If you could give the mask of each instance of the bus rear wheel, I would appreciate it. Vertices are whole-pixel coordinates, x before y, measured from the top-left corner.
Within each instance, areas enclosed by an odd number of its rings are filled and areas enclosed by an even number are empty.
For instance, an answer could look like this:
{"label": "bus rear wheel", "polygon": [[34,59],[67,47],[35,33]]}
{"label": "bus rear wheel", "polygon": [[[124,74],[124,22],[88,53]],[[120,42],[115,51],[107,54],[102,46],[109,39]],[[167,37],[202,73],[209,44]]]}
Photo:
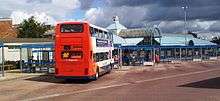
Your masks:
{"label": "bus rear wheel", "polygon": [[96,73],[94,76],[93,80],[97,80],[99,77],[99,68],[98,70],[97,68]]}
{"label": "bus rear wheel", "polygon": [[110,63],[109,70],[107,72],[108,74],[111,73],[112,69],[113,69],[113,65],[111,64]]}

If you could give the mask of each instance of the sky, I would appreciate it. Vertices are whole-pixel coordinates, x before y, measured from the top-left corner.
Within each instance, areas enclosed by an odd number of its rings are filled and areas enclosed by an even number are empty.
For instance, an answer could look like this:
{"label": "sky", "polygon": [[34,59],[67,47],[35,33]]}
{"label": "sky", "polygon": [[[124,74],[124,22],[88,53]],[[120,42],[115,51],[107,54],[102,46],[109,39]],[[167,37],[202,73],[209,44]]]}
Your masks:
{"label": "sky", "polygon": [[220,32],[220,0],[0,0],[0,17],[9,17],[13,19],[13,24],[18,24],[31,16],[35,16],[37,21],[53,25],[61,21],[81,21],[85,20],[99,26],[106,27],[112,23],[112,17],[117,15],[120,19],[120,22],[124,25],[129,28],[149,26],[154,26],[158,27],[165,33],[176,33],[184,31],[184,10],[182,7],[187,5],[187,30],[195,32]]}

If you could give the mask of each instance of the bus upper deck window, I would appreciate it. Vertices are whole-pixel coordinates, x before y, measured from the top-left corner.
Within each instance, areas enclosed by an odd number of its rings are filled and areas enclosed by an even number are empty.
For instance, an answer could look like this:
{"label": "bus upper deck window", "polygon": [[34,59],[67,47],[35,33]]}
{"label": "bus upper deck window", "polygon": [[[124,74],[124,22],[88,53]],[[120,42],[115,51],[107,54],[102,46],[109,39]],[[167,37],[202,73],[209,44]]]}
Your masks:
{"label": "bus upper deck window", "polygon": [[90,33],[93,37],[95,33],[94,28],[90,27]]}
{"label": "bus upper deck window", "polygon": [[61,27],[61,33],[79,33],[83,32],[83,24],[62,24]]}

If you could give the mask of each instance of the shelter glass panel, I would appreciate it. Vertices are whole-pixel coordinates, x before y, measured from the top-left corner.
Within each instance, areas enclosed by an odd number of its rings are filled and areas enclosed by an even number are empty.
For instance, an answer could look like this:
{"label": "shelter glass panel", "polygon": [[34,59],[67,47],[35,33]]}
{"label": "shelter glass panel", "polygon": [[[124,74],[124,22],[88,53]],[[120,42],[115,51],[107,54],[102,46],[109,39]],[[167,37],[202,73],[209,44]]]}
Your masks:
{"label": "shelter glass panel", "polygon": [[180,50],[181,49],[177,48],[175,50],[175,58],[178,59],[180,58]]}

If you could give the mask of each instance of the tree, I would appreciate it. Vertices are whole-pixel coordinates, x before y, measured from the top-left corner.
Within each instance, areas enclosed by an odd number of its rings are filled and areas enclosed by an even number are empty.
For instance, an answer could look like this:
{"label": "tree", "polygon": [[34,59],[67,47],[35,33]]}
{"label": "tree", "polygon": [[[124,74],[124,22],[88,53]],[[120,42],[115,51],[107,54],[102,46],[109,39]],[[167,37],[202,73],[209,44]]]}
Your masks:
{"label": "tree", "polygon": [[19,23],[18,29],[19,35],[18,33],[18,38],[42,38],[44,33],[48,30],[50,29],[43,23],[40,23],[36,21],[34,17],[33,16],[29,18],[30,19],[24,20],[20,25]]}

